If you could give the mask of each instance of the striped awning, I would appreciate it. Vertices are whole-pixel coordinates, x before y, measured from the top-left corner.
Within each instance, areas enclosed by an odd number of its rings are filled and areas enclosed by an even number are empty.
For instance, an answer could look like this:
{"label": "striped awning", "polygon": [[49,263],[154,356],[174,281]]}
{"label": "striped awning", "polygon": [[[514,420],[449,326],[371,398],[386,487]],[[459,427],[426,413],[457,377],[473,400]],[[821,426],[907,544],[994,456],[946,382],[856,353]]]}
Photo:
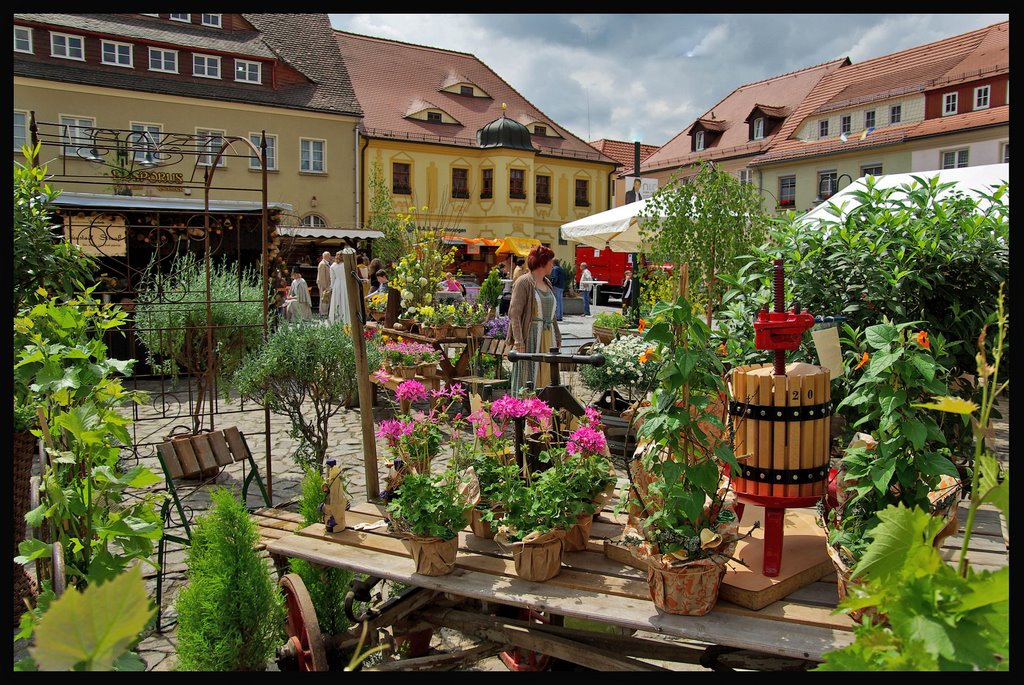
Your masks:
{"label": "striped awning", "polygon": [[317,227],[300,225],[298,226],[280,226],[276,229],[281,236],[292,237],[326,238],[335,239],[377,239],[382,238],[384,234],[380,231],[364,229],[354,229],[330,227]]}

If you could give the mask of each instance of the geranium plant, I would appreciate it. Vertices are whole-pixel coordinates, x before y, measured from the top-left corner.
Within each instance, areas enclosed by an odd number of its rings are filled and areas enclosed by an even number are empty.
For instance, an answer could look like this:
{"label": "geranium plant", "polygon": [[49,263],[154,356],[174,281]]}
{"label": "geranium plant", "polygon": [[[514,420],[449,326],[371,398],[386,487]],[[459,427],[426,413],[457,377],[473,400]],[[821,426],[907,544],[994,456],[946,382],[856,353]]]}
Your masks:
{"label": "geranium plant", "polygon": [[433,346],[416,342],[400,340],[394,341],[388,341],[384,343],[382,350],[383,357],[392,368],[406,366],[416,366],[427,363],[437,363],[440,359],[440,354]]}
{"label": "geranium plant", "polygon": [[402,482],[398,495],[388,503],[387,508],[392,517],[391,523],[394,530],[426,538],[434,537],[446,540],[453,539],[466,524],[466,512],[474,503],[466,491],[473,491],[473,486],[466,474],[461,474],[452,467],[440,473],[414,473],[406,475]]}

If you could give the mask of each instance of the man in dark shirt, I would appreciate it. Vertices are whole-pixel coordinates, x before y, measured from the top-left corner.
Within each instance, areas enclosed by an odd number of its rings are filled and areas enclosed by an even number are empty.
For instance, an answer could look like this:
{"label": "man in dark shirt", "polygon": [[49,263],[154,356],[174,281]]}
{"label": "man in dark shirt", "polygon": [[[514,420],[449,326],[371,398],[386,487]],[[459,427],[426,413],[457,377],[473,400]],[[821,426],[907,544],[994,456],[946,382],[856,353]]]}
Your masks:
{"label": "man in dark shirt", "polygon": [[556,304],[556,321],[563,321],[563,295],[567,279],[565,271],[560,264],[560,260],[556,258],[554,260],[554,266],[549,276]]}

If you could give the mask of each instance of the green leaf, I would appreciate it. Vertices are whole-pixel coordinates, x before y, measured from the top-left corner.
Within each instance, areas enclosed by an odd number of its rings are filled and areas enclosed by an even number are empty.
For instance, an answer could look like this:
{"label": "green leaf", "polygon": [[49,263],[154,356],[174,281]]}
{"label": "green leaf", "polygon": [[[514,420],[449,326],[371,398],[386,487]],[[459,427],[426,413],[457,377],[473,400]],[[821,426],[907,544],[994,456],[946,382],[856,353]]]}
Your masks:
{"label": "green leaf", "polygon": [[906,624],[907,631],[914,636],[916,642],[921,643],[926,651],[936,657],[953,653],[955,649],[954,643],[950,638],[947,628],[941,623],[929,617],[921,615],[916,615],[909,619]]}
{"label": "green leaf", "polygon": [[135,640],[154,614],[141,573],[141,566],[137,565],[127,572],[103,584],[90,585],[82,592],[70,591],[51,604],[50,608],[42,618],[35,632],[35,646],[29,651],[41,670],[69,670],[81,664],[85,670],[109,670]]}
{"label": "green leaf", "polygon": [[948,457],[935,453],[920,453],[915,456],[914,461],[915,467],[925,474],[934,476],[947,475],[958,477],[959,473],[954,463]]}
{"label": "green leaf", "polygon": [[879,401],[883,411],[889,414],[899,407],[905,404],[907,395],[906,390],[901,389],[887,397],[882,397]]}
{"label": "green leaf", "polygon": [[969,589],[962,599],[958,608],[966,613],[982,607],[1009,601],[1009,567],[1004,567],[995,572],[987,572],[972,575],[969,582]]}
{"label": "green leaf", "polygon": [[146,662],[136,653],[129,650],[116,659],[113,665],[113,670],[120,672],[144,672],[146,669]]}
{"label": "green leaf", "polygon": [[873,377],[878,375],[883,371],[887,369],[903,355],[903,351],[898,349],[896,352],[888,353],[881,353],[871,356],[865,376]]}
{"label": "green leaf", "polygon": [[927,430],[920,420],[912,418],[905,421],[902,427],[903,432],[908,438],[914,448],[918,450],[922,449],[927,437]]}
{"label": "green leaf", "polygon": [[898,331],[896,327],[890,324],[878,324],[868,327],[864,332],[866,341],[876,349],[884,349],[898,337]]}
{"label": "green leaf", "polygon": [[869,473],[873,485],[878,492],[883,493],[888,492],[890,481],[895,471],[896,465],[895,459],[887,459],[880,457],[871,465]]}
{"label": "green leaf", "polygon": [[13,561],[19,564],[26,564],[38,558],[50,558],[52,555],[52,545],[34,538],[30,538],[19,543],[18,549],[20,554]]}
{"label": "green leaf", "polygon": [[1004,474],[1002,483],[999,482],[999,473],[1000,469],[998,461],[988,454],[979,455],[978,466],[980,470],[979,489],[981,496],[980,503],[991,503],[999,509],[1006,519],[1007,527],[1009,524],[1009,474]]}
{"label": "green leaf", "polygon": [[[936,552],[931,546],[931,542],[945,523],[921,509],[909,509],[901,505],[891,506],[877,513],[880,521],[871,532],[873,540],[853,570],[852,578],[867,575],[884,583],[887,577],[898,572],[913,559],[914,563],[939,560]],[[935,560],[929,560],[929,554],[934,555]],[[928,564],[921,563],[922,568]]]}

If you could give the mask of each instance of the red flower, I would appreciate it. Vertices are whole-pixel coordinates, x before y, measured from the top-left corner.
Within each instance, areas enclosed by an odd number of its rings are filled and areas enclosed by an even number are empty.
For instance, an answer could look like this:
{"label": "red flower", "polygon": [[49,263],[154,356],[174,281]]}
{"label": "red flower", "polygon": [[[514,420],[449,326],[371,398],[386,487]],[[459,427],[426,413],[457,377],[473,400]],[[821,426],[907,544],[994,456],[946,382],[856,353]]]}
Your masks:
{"label": "red flower", "polygon": [[859,363],[854,370],[858,370],[862,368],[866,364],[867,364],[870,358],[868,353],[864,352],[862,357]]}
{"label": "red flower", "polygon": [[916,336],[916,341],[922,348],[930,350],[930,343],[927,331],[919,331]]}
{"label": "red flower", "polygon": [[638,331],[641,332],[645,331],[646,326],[646,322],[644,319],[640,319],[638,327]]}

